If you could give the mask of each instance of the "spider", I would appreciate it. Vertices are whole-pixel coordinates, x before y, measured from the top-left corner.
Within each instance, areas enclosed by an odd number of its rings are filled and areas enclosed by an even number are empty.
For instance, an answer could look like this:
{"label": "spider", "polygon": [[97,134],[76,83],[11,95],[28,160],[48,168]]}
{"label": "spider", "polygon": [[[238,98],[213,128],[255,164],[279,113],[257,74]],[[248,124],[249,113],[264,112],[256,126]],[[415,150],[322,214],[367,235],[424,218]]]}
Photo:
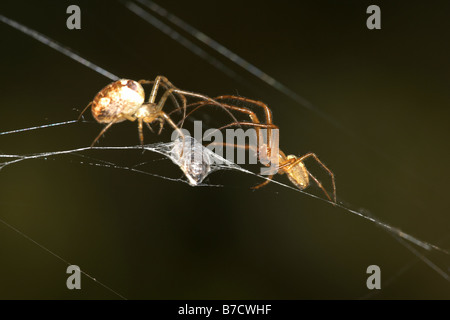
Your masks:
{"label": "spider", "polygon": [[[310,177],[318,186],[330,201],[337,203],[336,193],[335,178],[334,173],[320,160],[316,154],[311,152],[301,156],[287,155],[282,151],[278,149],[278,157],[279,163],[278,170],[278,174],[286,174],[291,182],[300,190],[306,189],[310,184]],[[271,110],[267,105],[260,101],[253,100],[243,97],[226,95],[214,98],[215,101],[228,100],[232,100],[243,101],[263,108],[265,115],[266,123],[261,123],[255,113],[248,108],[231,105],[220,102],[221,106],[234,111],[247,114],[252,122],[244,121],[234,121],[216,130],[220,130],[237,125],[254,127],[257,133],[258,146],[260,147],[256,152],[266,159],[271,159],[271,130],[279,128],[272,123],[273,119]],[[308,171],[303,161],[313,158],[331,177],[333,190],[333,197],[331,198],[329,194],[318,179]],[[200,108],[209,104],[209,101],[200,101],[187,106],[192,107],[197,106],[184,117],[187,117]],[[267,129],[267,145],[261,146],[260,141],[262,141],[261,128]],[[275,174],[271,174],[264,182],[252,188],[257,189],[269,184]],[[255,149],[251,146],[232,145],[232,147],[236,147],[248,149]],[[260,150],[265,147],[266,153]],[[220,144],[228,146],[227,142]]]}
{"label": "spider", "polygon": [[[137,81],[126,79],[121,79],[109,84],[101,90],[80,114],[79,119],[87,109],[91,106],[92,115],[97,122],[102,123],[106,123],[106,125],[94,140],[91,145],[92,148],[98,140],[112,125],[126,120],[133,121],[138,120],[138,132],[141,145],[143,146],[144,139],[143,132],[143,122],[153,133],[153,128],[149,125],[154,122],[159,122],[160,126],[158,134],[160,134],[163,128],[164,122],[169,123],[172,128],[184,139],[184,134],[180,129],[163,110],[166,100],[170,97],[178,108],[175,110],[183,110],[186,116],[186,95],[199,98],[219,106],[221,105],[209,97],[195,93],[178,89],[164,76],[157,76],[154,81],[142,80]],[[153,84],[149,99],[145,103],[145,92],[142,86],[144,84]],[[157,93],[160,86],[164,87],[166,90],[158,102],[156,102]],[[174,94],[183,102],[181,108]],[[227,109],[225,110],[236,119]]]}

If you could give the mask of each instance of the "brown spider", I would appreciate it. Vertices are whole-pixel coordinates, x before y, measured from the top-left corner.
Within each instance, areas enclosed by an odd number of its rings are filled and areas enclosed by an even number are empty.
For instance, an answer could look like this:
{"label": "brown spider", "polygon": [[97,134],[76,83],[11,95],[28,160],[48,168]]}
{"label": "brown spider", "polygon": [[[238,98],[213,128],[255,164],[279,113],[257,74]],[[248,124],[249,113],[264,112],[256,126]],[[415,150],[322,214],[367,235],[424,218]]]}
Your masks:
{"label": "brown spider", "polygon": [[[310,184],[310,177],[313,179],[329,200],[335,203],[337,202],[336,195],[335,177],[332,171],[313,153],[308,153],[300,157],[293,155],[285,155],[283,151],[278,150],[278,161],[279,159],[278,173],[287,175],[289,179],[298,189],[303,190],[307,188]],[[243,113],[249,116],[251,122],[243,121],[234,121],[216,130],[221,130],[229,127],[238,125],[255,127],[257,133],[258,145],[260,147],[256,152],[266,159],[271,159],[271,130],[279,128],[272,123],[272,113],[269,107],[264,103],[246,98],[237,96],[220,96],[213,99],[216,101],[227,100],[234,100],[243,101],[263,108],[265,113],[266,123],[261,123],[255,113],[248,108],[231,105],[220,102],[220,105],[228,109]],[[320,165],[324,168],[331,177],[333,189],[333,199],[329,194],[318,179],[309,172],[303,162],[308,158],[312,158]],[[209,101],[201,101],[188,105],[188,107],[197,106],[184,117],[187,117],[200,108],[210,104]],[[261,146],[259,142],[262,141],[261,128],[267,129],[267,136],[268,138],[267,145]],[[256,189],[267,185],[272,179],[274,174],[268,176],[267,180],[252,188]],[[255,149],[250,146],[231,145],[234,147],[249,149]],[[266,153],[261,152],[261,147],[267,149]],[[229,145],[225,143],[220,143],[223,145]]]}
{"label": "brown spider", "polygon": [[[126,120],[133,121],[138,120],[138,129],[140,142],[143,146],[143,122],[153,132],[150,123],[159,121],[160,127],[158,134],[160,134],[163,128],[164,122],[169,123],[179,134],[184,140],[184,134],[168,115],[162,110],[167,99],[170,97],[178,108],[175,110],[183,110],[186,116],[186,95],[199,98],[212,104],[221,105],[209,97],[195,93],[181,90],[175,87],[166,77],[159,76],[153,81],[143,80],[137,81],[125,79],[121,79],[109,84],[100,91],[81,113],[79,117],[91,106],[92,115],[97,122],[107,124],[94,140],[91,145],[91,148],[98,140],[112,125]],[[153,84],[149,99],[145,103],[145,92],[141,84]],[[164,87],[166,90],[158,102],[156,102],[157,93],[160,86]],[[183,102],[181,108],[174,94]],[[225,110],[235,119],[237,119],[226,108]]]}

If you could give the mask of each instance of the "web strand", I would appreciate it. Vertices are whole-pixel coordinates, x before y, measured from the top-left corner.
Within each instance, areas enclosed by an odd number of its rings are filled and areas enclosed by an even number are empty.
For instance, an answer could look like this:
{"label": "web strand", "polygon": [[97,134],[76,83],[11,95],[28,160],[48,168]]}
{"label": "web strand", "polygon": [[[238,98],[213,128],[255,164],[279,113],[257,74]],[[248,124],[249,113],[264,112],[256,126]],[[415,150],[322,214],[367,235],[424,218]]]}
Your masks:
{"label": "web strand", "polygon": [[84,65],[98,73],[114,81],[118,80],[120,78],[115,75],[111,73],[91,62],[83,58],[79,55],[75,53],[72,49],[65,47],[55,41],[44,35],[30,28],[23,25],[18,22],[8,18],[0,14],[0,21],[31,37],[47,46],[52,48],[70,58],[83,65]]}
{"label": "web strand", "polygon": [[[198,30],[178,17],[172,14],[154,2],[149,0],[135,0],[138,2],[169,21],[224,57],[241,67],[270,86],[274,88],[309,110],[319,115],[335,126],[341,129],[346,129],[333,118],[316,107],[310,102],[293,91],[286,86],[257,67],[244,59],[202,32]],[[133,3],[128,1],[124,3],[127,8],[155,27],[167,34],[178,34],[178,39],[182,36],[165,24],[137,6]],[[184,39],[185,46],[193,52],[197,51],[197,46],[195,44],[183,37]],[[208,58],[213,56],[205,52]]]}
{"label": "web strand", "polygon": [[151,24],[159,30],[188,49],[196,55],[203,59],[222,72],[231,78],[242,84],[247,85],[244,79],[217,59],[212,56],[204,50],[185,37],[180,34],[161,21],[138,6],[131,2],[125,2],[124,5],[131,11],[135,14],[140,17],[147,22]]}
{"label": "web strand", "polygon": [[29,131],[46,128],[48,128],[60,126],[75,123],[79,121],[77,120],[69,120],[71,121],[66,121],[57,123],[53,123],[49,124],[26,128],[13,130],[10,131],[0,132],[0,135],[4,135]]}
{"label": "web strand", "polygon": [[[0,218],[0,222],[20,235],[24,238],[31,242],[35,245],[42,249],[62,262],[67,265],[69,266],[73,265],[71,263],[43,245],[33,239],[27,235],[4,220]],[[124,300],[128,300],[127,299],[116,291],[111,288],[98,280],[86,272],[80,269],[80,272],[86,276],[93,281],[97,283],[101,286],[117,296]]]}

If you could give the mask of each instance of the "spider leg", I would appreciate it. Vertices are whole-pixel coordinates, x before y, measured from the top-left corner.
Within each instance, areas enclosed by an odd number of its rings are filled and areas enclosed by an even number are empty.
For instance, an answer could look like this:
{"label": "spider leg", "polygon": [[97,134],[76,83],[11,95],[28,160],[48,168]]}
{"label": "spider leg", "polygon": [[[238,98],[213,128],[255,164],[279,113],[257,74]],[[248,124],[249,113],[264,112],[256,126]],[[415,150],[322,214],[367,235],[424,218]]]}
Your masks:
{"label": "spider leg", "polygon": [[140,143],[142,147],[143,148],[144,148],[144,144],[143,127],[143,122],[142,118],[138,118],[138,131],[139,135]]}
{"label": "spider leg", "polygon": [[221,100],[227,99],[234,100],[243,101],[251,103],[261,107],[264,109],[266,120],[266,122],[270,124],[273,123],[273,119],[271,110],[270,109],[267,105],[260,101],[250,99],[243,97],[228,95],[222,95],[224,96],[219,96],[214,99]]}
{"label": "spider leg", "polygon": [[[153,103],[156,99],[157,93],[158,90],[160,85],[164,87],[167,90],[172,89],[170,88],[176,89],[176,88],[166,77],[162,76],[157,76],[155,80],[154,81],[144,80],[137,81],[141,84],[153,84],[152,90],[148,101],[149,103]],[[183,117],[185,117],[186,113],[186,98],[181,94],[177,94],[177,95],[182,101],[183,107],[181,108],[179,103],[174,94],[172,93],[171,92],[170,97],[171,99],[175,105],[175,110],[179,110],[183,109]]]}
{"label": "spider leg", "polygon": [[[220,103],[220,106],[223,108],[229,109],[243,113],[247,114],[253,122],[259,123],[259,119],[258,118],[254,112],[247,108],[239,107],[233,105],[229,105],[224,103]],[[210,105],[217,105],[217,103],[211,103],[211,101],[208,100],[204,101],[200,101],[189,105],[186,107],[198,106],[192,110],[187,114],[186,118],[202,107]],[[232,119],[236,122],[237,122],[237,120],[233,115]]]}
{"label": "spider leg", "polygon": [[183,137],[184,140],[184,134],[180,129],[172,120],[165,112],[161,111],[160,110],[160,114],[164,120],[170,124],[179,134],[179,135]]}
{"label": "spider leg", "polygon": [[101,136],[116,122],[113,121],[109,123],[102,129],[102,130],[94,140],[90,146],[92,148]]}
{"label": "spider leg", "polygon": [[[335,179],[335,176],[333,172],[327,167],[326,167],[324,163],[320,161],[316,154],[312,153],[309,153],[296,159],[295,162],[291,165],[293,166],[311,157],[315,159],[317,163],[319,163],[328,173],[331,176],[333,189],[333,199],[335,203],[337,203]],[[321,185],[322,184],[319,184],[319,188]],[[312,178],[316,181],[317,183],[316,179]]]}
{"label": "spider leg", "polygon": [[151,132],[154,133],[154,131],[148,122],[145,122],[146,125]]}
{"label": "spider leg", "polygon": [[158,118],[159,124],[160,124],[160,128],[158,132],[158,135],[160,135],[163,129],[164,124],[164,120],[163,120],[160,118]]}
{"label": "spider leg", "polygon": [[162,76],[158,75],[154,81],[152,81],[141,80],[138,82],[143,83],[154,83],[149,99],[148,103],[154,103],[156,99],[157,94],[160,84],[164,85],[165,84],[169,89],[172,88],[176,88],[166,77]]}
{"label": "spider leg", "polygon": [[[250,126],[256,128],[257,137],[258,157],[263,158],[267,161],[267,160],[272,159],[272,150],[275,149],[277,155],[278,153],[278,146],[273,147],[272,145],[266,144],[263,143],[263,138],[259,129],[262,128],[268,129],[268,131],[272,129],[278,129],[278,126],[271,124],[265,124],[257,123],[242,121],[237,121],[239,122],[234,122],[221,127],[212,132],[204,137],[205,140],[211,135],[218,130],[221,130],[233,126],[237,125],[242,126]],[[263,146],[266,150],[264,157],[262,154]]]}
{"label": "spider leg", "polygon": [[132,122],[134,122],[136,119],[136,117],[132,116],[122,113],[121,115],[120,113],[120,117],[122,117]]}
{"label": "spider leg", "polygon": [[[254,112],[247,108],[239,107],[232,105],[221,103],[222,107],[235,111],[242,113],[247,114],[253,122],[257,132],[258,144],[263,140],[261,133],[259,129],[262,128],[267,128],[268,130],[267,149],[267,153],[270,158],[271,154],[271,141],[272,133],[271,129],[277,129],[279,128],[271,123],[271,114],[270,110],[267,111],[269,115],[268,117],[269,123],[265,125],[261,124],[257,116]],[[187,117],[189,116],[200,108],[212,104],[208,101],[201,101],[187,106],[197,106],[188,113]],[[246,122],[242,122],[235,120],[234,122],[228,125],[229,126],[237,125],[240,126],[245,124],[252,125],[252,124]],[[234,97],[232,96],[220,96],[219,98],[230,97]],[[220,130],[227,127],[225,126],[216,130]],[[269,108],[266,106],[267,110]]]}
{"label": "spider leg", "polygon": [[[215,105],[220,107],[229,114],[232,119],[236,122],[237,122],[237,120],[233,114],[226,108],[220,103],[211,98],[207,96],[191,92],[178,89],[174,89],[174,93],[175,92],[179,94],[185,95],[202,99],[202,100],[210,102],[210,104]],[[184,122],[184,119],[188,116],[185,116],[182,121]]]}
{"label": "spider leg", "polygon": [[[252,126],[257,129],[258,146],[260,146],[262,140],[263,140],[259,129],[264,128],[268,129],[267,148],[267,155],[270,160],[272,154],[271,145],[271,129],[278,129],[278,127],[272,123],[272,114],[267,105],[259,101],[233,96],[220,96],[213,99],[215,100],[234,99],[249,102],[255,104],[264,108],[267,124],[262,124],[254,112],[247,108],[239,107],[222,103],[223,107],[239,112],[247,114],[253,122],[240,121],[236,121],[217,129],[220,130],[233,126],[239,125],[240,126]],[[199,105],[188,113],[187,117],[200,108],[209,104],[209,101],[204,101],[197,103]],[[273,179],[274,173],[268,177],[267,180],[252,188],[257,189],[266,185]],[[277,169],[280,169],[290,164],[295,160],[288,160]],[[286,158],[283,152],[279,150],[279,155],[282,159]],[[252,148],[249,146],[244,146],[234,145],[234,147],[243,147],[247,149]],[[261,158],[260,149],[257,150]],[[229,144],[221,144],[225,146]]]}
{"label": "spider leg", "polygon": [[163,106],[164,106],[167,99],[170,96],[178,108],[174,110],[180,110],[179,104],[174,95],[175,92],[182,101],[183,107],[182,106],[183,112],[183,120],[186,116],[186,110],[187,100],[183,94],[176,91],[177,89],[166,77],[162,76],[157,76],[155,80],[156,81],[140,80],[139,79],[139,83],[154,83],[152,89],[149,99],[149,103],[155,103],[156,98],[159,87],[161,85],[165,87],[166,91],[161,98],[157,105],[157,110],[162,110]]}
{"label": "spider leg", "polygon": [[92,105],[92,100],[82,111],[79,116],[77,120],[78,121],[79,121],[86,110]]}
{"label": "spider leg", "polygon": [[[283,174],[284,172],[283,168],[290,165],[296,160],[292,159],[289,159],[291,160],[285,160],[285,162],[277,168],[279,173]],[[254,189],[258,189],[266,185],[272,181],[274,174],[270,175],[269,174],[268,180],[267,180],[260,184],[252,188]],[[283,152],[280,150],[279,154],[282,159],[286,159],[286,158]]]}
{"label": "spider leg", "polygon": [[[128,120],[134,122],[137,118],[138,120],[138,132],[140,143],[143,149],[144,144],[143,125],[143,120],[142,118],[138,118],[134,116],[132,116],[125,114],[122,113],[121,116],[122,117]],[[146,123],[147,125],[152,132],[153,132],[153,130],[149,125],[146,121]]]}
{"label": "spider leg", "polygon": [[92,148],[94,145],[101,136],[114,124],[118,122],[124,118],[127,120],[132,121],[132,122],[136,120],[136,117],[121,113],[120,115],[115,118],[104,127],[104,128],[94,140],[91,145]]}
{"label": "spider leg", "polygon": [[148,101],[150,103],[154,103],[161,80],[161,76],[157,76],[155,80],[154,81],[146,80],[142,79],[138,81],[138,83],[143,84],[151,84],[153,85],[152,88]]}
{"label": "spider leg", "polygon": [[[183,132],[180,129],[165,112],[161,111],[160,112],[160,116],[174,128],[179,134],[182,138],[182,144],[183,148],[181,150],[180,157],[182,157],[184,148],[185,140],[185,136]],[[160,130],[162,130],[162,125],[161,128]]]}
{"label": "spider leg", "polygon": [[[160,135],[162,131],[164,123],[164,120],[162,118],[158,118],[155,120],[153,121],[158,121],[159,125],[160,126],[157,134]],[[145,121],[143,121],[152,133],[156,133],[155,132],[149,123]]]}
{"label": "spider leg", "polygon": [[[165,83],[168,88],[168,90],[173,89],[172,92],[178,94],[183,101],[183,108],[186,113],[186,99],[184,95],[195,97],[208,101],[215,105],[221,106],[221,104],[209,97],[196,93],[188,91],[181,90],[174,86],[166,77],[162,76],[157,76],[156,80],[154,81],[140,80],[139,83],[155,83],[151,93],[149,102],[154,102],[156,99],[156,93],[158,89],[159,85]],[[233,115],[227,110],[226,110],[235,121],[237,121]],[[184,114],[182,124],[187,116],[185,112]],[[164,100],[163,106],[165,102]]]}
{"label": "spider leg", "polygon": [[251,187],[251,189],[255,189],[255,190],[260,188],[263,187],[271,182],[275,174],[272,174],[268,176],[266,180],[258,185]]}
{"label": "spider leg", "polygon": [[[157,79],[158,80],[164,85],[165,83],[166,89],[166,90],[175,89],[177,89],[166,77],[162,76],[158,76]],[[183,119],[181,125],[181,127],[183,127],[185,116],[186,118],[186,108],[187,102],[186,98],[183,94],[175,92],[179,97],[182,101],[183,107]],[[156,95],[152,98],[156,99]],[[156,85],[156,81],[155,79],[155,83]],[[155,100],[151,101],[154,102],[154,101]],[[173,95],[172,93],[171,96]],[[179,107],[178,103],[177,104]]]}
{"label": "spider leg", "polygon": [[[329,201],[333,202],[333,201],[326,190],[322,185],[320,181],[308,171],[308,174],[322,190],[329,200]],[[336,200],[334,200],[334,203],[336,203]]]}
{"label": "spider leg", "polygon": [[182,121],[180,126],[183,127],[184,123],[184,119],[186,118],[187,106],[186,108],[187,104],[187,101],[185,96],[181,94],[178,94],[178,96],[182,99],[183,107],[183,116]]}
{"label": "spider leg", "polygon": [[[228,99],[248,102],[254,104],[263,108],[265,113],[266,121],[268,124],[272,124],[273,122],[272,112],[268,106],[262,102],[242,97],[229,95],[225,95],[221,96],[218,96],[212,99],[215,101]],[[248,114],[253,122],[253,118],[257,119],[256,114],[248,108],[233,106],[223,103],[219,103],[224,106],[234,110],[242,112]],[[208,102],[212,102],[209,100],[211,99],[206,97],[205,101],[198,102],[187,106],[192,106],[197,104],[201,104],[189,113],[186,117],[187,117],[198,109],[203,106],[208,105]]]}
{"label": "spider leg", "polygon": [[174,88],[169,88],[163,95],[159,101],[156,107],[157,110],[163,112],[161,111],[164,106],[167,99],[175,90]]}
{"label": "spider leg", "polygon": [[[224,96],[219,96],[214,99],[218,100],[222,100],[227,99],[241,101],[247,102],[263,108],[264,110],[267,125],[268,124],[272,124],[273,120],[272,113],[270,109],[267,105],[260,101],[250,99],[243,97],[228,95],[222,95]],[[267,141],[269,146],[271,145],[270,141],[271,137],[271,131],[269,128],[268,132],[268,136]],[[242,108],[250,111],[252,111],[251,110],[247,108]],[[252,112],[255,117],[257,115]]]}
{"label": "spider leg", "polygon": [[154,82],[154,84],[151,91],[148,102],[150,103],[154,103],[156,98],[157,92],[158,91],[161,80],[161,76],[157,76]]}
{"label": "spider leg", "polygon": [[239,121],[237,122],[233,122],[216,129],[217,131],[220,130],[233,126],[243,125],[244,126],[252,126],[258,128],[277,129],[279,127],[273,124],[268,124],[258,123],[243,121]]}

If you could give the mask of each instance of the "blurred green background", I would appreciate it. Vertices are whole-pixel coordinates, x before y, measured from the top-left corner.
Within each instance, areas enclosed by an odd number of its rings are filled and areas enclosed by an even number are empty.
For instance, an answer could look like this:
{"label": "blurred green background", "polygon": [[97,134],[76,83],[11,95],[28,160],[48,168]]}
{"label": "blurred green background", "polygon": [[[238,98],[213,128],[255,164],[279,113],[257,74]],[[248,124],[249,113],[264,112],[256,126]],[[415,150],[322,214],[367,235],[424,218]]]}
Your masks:
{"label": "blurred green background", "polygon": [[[117,1],[1,1],[0,13],[33,28],[65,45],[114,74],[131,79],[152,79],[162,73],[180,88],[214,96],[221,94],[237,94],[266,102],[273,110],[275,122],[280,128],[280,146],[285,152],[300,155],[313,150],[336,174],[338,197],[354,208],[367,208],[374,216],[424,240],[450,249],[448,191],[450,74],[448,1],[421,2],[399,1],[284,1],[270,2],[233,0],[217,3],[202,0],[158,2],[162,6],[293,89],[342,126],[338,128],[222,58],[215,56],[244,78],[244,83],[233,80],[128,10]],[[415,256],[389,234],[367,221],[326,203],[274,184],[253,192],[250,188],[261,180],[235,171],[212,174],[207,182],[225,187],[197,187],[123,170],[88,165],[94,161],[71,155],[22,162],[0,170],[0,218],[129,299],[349,299],[368,298],[391,299],[450,299],[450,283]],[[0,132],[73,119],[110,80],[8,26],[1,23]],[[0,299],[114,299],[119,298],[90,279],[82,277],[82,290],[70,291],[65,287],[67,265],[0,223]],[[89,145],[101,128],[88,113],[85,123],[0,136],[0,151],[7,155],[71,149]],[[178,179],[182,172],[168,161],[152,161],[162,158],[151,153],[91,151],[83,155],[128,166],[150,161],[141,170]],[[101,146],[133,145],[138,142],[136,124],[127,122],[114,126],[100,142]],[[376,263],[382,271],[382,289],[374,295],[366,288],[366,267]],[[366,7],[373,3],[381,7],[382,29],[371,31],[366,28]],[[81,6],[82,30],[66,29],[66,7],[72,3]],[[433,252],[426,256],[448,273],[449,256]],[[161,137],[146,132],[146,142],[169,141],[168,130]],[[329,180],[311,163],[310,167],[329,188]],[[211,113],[210,125],[215,126],[218,113]],[[321,196],[320,189],[313,187],[307,191]],[[290,183],[283,175],[278,180]]]}

